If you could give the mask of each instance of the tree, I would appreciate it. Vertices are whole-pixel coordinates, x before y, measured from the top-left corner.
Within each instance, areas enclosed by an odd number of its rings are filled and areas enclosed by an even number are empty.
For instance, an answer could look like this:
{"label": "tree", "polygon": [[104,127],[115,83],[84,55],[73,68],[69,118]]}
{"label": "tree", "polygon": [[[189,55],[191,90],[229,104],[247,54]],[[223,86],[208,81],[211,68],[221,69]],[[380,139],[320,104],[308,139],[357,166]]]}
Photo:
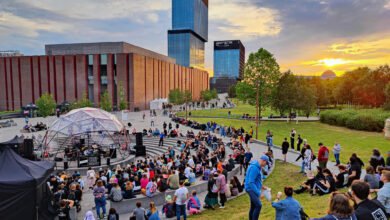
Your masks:
{"label": "tree", "polygon": [[100,102],[100,107],[104,110],[109,112],[112,111],[112,104],[111,99],[107,90],[101,95]]}
{"label": "tree", "polygon": [[119,100],[119,108],[120,110],[124,110],[127,109],[128,104],[125,98],[125,93],[122,82],[119,82],[119,89],[118,87],[119,94],[118,92]]}
{"label": "tree", "polygon": [[179,105],[183,104],[183,95],[181,91],[179,90],[181,89],[173,89],[172,91],[171,89],[168,95],[169,102],[175,105]]}
{"label": "tree", "polygon": [[386,86],[384,92],[384,93],[386,97],[386,101],[383,107],[384,107],[385,110],[390,110],[390,81]]}
{"label": "tree", "polygon": [[288,72],[283,73],[282,77],[279,80],[274,91],[272,103],[272,107],[277,110],[279,111],[280,115],[284,115],[286,112],[290,114],[295,110],[297,109],[299,93],[299,89],[300,85],[298,84],[298,80],[296,76],[295,77],[291,71],[286,71]]}
{"label": "tree", "polygon": [[88,107],[93,107],[93,103],[89,100],[86,93],[83,93],[82,97],[81,99],[76,101],[72,103],[71,102],[70,109],[74,109]]}
{"label": "tree", "polygon": [[243,82],[238,82],[236,85],[236,97],[241,101],[245,103],[248,103],[252,105],[255,105],[256,96],[256,92],[254,87],[251,85],[247,83]]}
{"label": "tree", "polygon": [[56,103],[52,95],[48,93],[44,93],[36,102],[36,104],[38,108],[38,112],[42,117],[46,117],[51,115],[55,113],[56,105]]}
{"label": "tree", "polygon": [[185,104],[186,115],[186,119],[187,121],[188,112],[188,108],[187,106],[188,102],[192,101],[192,93],[188,90],[186,90],[182,92],[183,101]]}
{"label": "tree", "polygon": [[233,85],[229,87],[228,92],[228,97],[231,98],[236,98],[236,85]]}
{"label": "tree", "polygon": [[201,100],[207,102],[213,99],[214,99],[218,98],[218,94],[216,89],[212,89],[214,90],[205,90],[201,91]]}
{"label": "tree", "polygon": [[[244,82],[253,87],[256,93],[255,99],[256,113],[256,138],[258,138],[258,134],[259,118],[261,115],[262,109],[270,104],[272,97],[271,97],[277,83],[280,77],[279,65],[274,57],[271,53],[261,47],[256,53],[251,53],[247,62],[245,66],[244,77]],[[239,92],[245,92],[244,90]]]}
{"label": "tree", "polygon": [[315,87],[309,84],[305,81],[301,79],[300,79],[296,82],[298,82],[297,87],[297,93],[295,109],[302,111],[306,116],[308,116],[315,110],[316,106],[317,98],[315,94],[316,89],[315,88]]}

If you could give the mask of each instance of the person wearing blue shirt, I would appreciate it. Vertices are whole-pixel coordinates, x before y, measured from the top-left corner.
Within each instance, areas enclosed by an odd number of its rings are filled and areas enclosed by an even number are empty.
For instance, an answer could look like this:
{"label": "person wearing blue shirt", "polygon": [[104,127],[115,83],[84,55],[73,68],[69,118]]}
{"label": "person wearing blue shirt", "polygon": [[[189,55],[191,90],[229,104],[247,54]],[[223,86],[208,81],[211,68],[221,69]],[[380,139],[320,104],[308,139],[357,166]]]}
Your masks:
{"label": "person wearing blue shirt", "polygon": [[262,155],[259,160],[254,160],[250,162],[245,178],[245,190],[248,194],[250,198],[250,203],[249,220],[258,220],[262,206],[260,199],[261,191],[263,189],[267,189],[267,187],[263,186],[262,183],[263,180],[262,175],[262,168],[266,166],[269,162],[269,158],[267,156],[263,155]]}
{"label": "person wearing blue shirt", "polygon": [[159,146],[164,146],[164,134],[162,131],[159,136],[160,138],[159,142]]}
{"label": "person wearing blue shirt", "polygon": [[284,190],[286,197],[284,200],[280,200],[281,195],[280,191],[277,195],[277,199],[273,202],[272,203],[272,207],[274,207],[276,211],[276,220],[292,220],[296,219],[297,220],[301,219],[300,212],[301,206],[299,202],[292,197],[293,193],[293,188],[291,187],[285,187]]}

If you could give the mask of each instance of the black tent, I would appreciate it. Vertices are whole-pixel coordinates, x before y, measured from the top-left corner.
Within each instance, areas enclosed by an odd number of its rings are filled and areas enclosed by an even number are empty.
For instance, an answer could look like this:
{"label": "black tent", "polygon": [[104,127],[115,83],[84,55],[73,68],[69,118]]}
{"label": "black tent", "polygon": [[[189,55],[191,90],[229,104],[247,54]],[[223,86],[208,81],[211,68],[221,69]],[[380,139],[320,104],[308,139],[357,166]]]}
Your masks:
{"label": "black tent", "polygon": [[23,158],[7,146],[0,146],[0,215],[2,219],[13,220],[20,220],[53,219],[48,211],[50,200],[50,191],[47,186],[46,182],[54,168],[54,163],[46,161],[31,161]]}
{"label": "black tent", "polygon": [[19,149],[23,146],[24,142],[24,137],[20,136],[20,137],[16,135],[14,138],[8,141],[1,143],[0,144],[0,148],[3,147],[9,147],[13,149],[18,152]]}

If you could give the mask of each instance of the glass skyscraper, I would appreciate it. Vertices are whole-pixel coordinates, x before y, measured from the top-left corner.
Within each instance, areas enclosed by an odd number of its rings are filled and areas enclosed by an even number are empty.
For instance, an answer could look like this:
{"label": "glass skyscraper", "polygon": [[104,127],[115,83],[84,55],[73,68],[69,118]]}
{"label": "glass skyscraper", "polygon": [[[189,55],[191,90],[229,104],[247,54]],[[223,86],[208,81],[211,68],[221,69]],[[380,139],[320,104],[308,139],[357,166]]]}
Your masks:
{"label": "glass skyscraper", "polygon": [[214,41],[214,77],[225,77],[238,79],[243,77],[244,66],[245,62],[245,49],[240,40],[233,40],[231,41]]}
{"label": "glass skyscraper", "polygon": [[172,0],[172,30],[168,30],[168,56],[176,59],[176,63],[184,66],[191,67],[204,68],[205,44],[208,40],[208,0]]}
{"label": "glass skyscraper", "polygon": [[211,88],[216,88],[218,92],[227,92],[230,86],[236,83],[236,81],[243,78],[245,61],[245,48],[239,40],[232,40],[228,41],[214,41],[214,77],[210,80]]}

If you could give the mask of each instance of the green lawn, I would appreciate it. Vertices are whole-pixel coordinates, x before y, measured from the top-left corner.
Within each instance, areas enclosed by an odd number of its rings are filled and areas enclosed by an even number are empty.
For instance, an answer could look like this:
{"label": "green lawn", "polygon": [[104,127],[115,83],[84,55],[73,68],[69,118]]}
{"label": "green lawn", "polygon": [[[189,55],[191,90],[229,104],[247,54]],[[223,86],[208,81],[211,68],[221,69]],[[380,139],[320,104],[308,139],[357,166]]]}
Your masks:
{"label": "green lawn", "polygon": [[[284,138],[289,137],[291,129],[295,128],[298,134],[301,134],[302,138],[307,139],[315,152],[317,152],[319,142],[323,143],[331,149],[337,140],[342,146],[341,157],[341,162],[346,164],[352,153],[356,153],[361,157],[364,162],[368,162],[373,148],[378,148],[385,157],[390,147],[390,141],[385,139],[383,133],[359,131],[320,123],[321,122],[301,122],[297,124],[294,122],[289,123],[285,122],[272,122],[266,121],[260,123],[258,134],[258,139],[265,141],[265,136],[268,129],[272,131],[274,135],[274,144],[280,146]],[[230,125],[238,128],[242,126],[245,130],[249,130],[252,125],[255,130],[255,122],[242,120],[226,119],[196,118],[192,119],[201,123],[205,123],[211,120],[216,122],[216,123],[228,126]],[[333,155],[330,160],[334,161]]]}
{"label": "green lawn", "polygon": [[[248,114],[253,117],[256,115],[256,111],[254,106],[240,102],[235,99],[233,99],[234,104],[235,103],[236,107],[231,109],[216,109],[196,110],[192,110],[191,113],[194,116],[223,117],[227,117],[229,110],[231,113],[231,118],[239,118],[244,114]],[[261,115],[265,116],[263,117],[268,117],[271,113],[275,115],[279,115],[281,114],[277,112],[269,107],[262,111]],[[181,112],[177,115],[184,116],[185,112]]]}
{"label": "green lawn", "polygon": [[[290,164],[277,161],[275,170],[273,172],[267,180],[265,180],[264,185],[271,188],[273,198],[275,198],[278,191],[283,192],[284,186],[291,186],[295,188],[306,179],[301,175],[297,173],[297,167]],[[214,210],[207,210],[196,216],[192,216],[191,219],[207,220],[205,219],[225,220],[248,219],[247,215],[250,207],[249,201],[249,197],[245,194],[228,202],[225,209],[221,210],[220,209]],[[294,195],[294,196],[300,203],[303,207],[305,211],[311,218],[320,217],[326,214],[329,196],[311,196],[307,193],[302,193],[304,194]],[[262,202],[263,206],[261,212],[260,219],[275,219],[275,210],[272,208],[271,203],[263,199]]]}

